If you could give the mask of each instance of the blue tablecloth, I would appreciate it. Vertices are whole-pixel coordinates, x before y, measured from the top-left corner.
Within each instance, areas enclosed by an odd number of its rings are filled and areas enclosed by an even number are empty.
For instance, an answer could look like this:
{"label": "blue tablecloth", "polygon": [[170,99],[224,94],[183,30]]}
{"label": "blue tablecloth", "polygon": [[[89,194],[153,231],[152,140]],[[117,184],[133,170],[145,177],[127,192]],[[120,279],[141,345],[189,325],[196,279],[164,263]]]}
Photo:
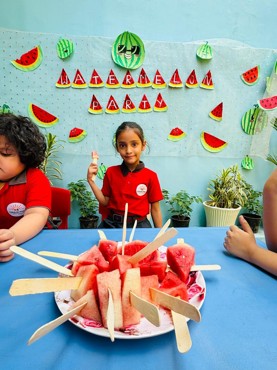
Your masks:
{"label": "blue tablecloth", "polygon": [[[58,317],[60,312],[56,305],[53,293],[37,294],[13,297],[9,295],[9,289],[14,279],[48,277],[56,277],[57,273],[17,255],[11,262],[0,265],[0,305],[1,309],[0,322],[0,368],[4,370],[31,369],[67,370],[94,369],[124,370],[131,369],[156,370],[242,369],[260,369],[264,370],[277,368],[277,349],[276,345],[277,323],[277,298],[276,279],[258,268],[227,254],[222,246],[226,228],[188,228],[178,229],[178,237],[184,238],[186,242],[196,247],[196,264],[220,264],[223,268],[219,271],[203,272],[207,289],[205,301],[201,309],[202,321],[198,323],[192,321],[188,323],[192,341],[192,347],[188,353],[182,354],[177,350],[174,332],[146,339],[130,340],[117,339],[112,343],[109,338],[105,338],[88,333],[67,322],[28,347],[27,342],[31,335],[42,325]],[[48,250],[79,254],[99,241],[97,230],[45,230],[32,240],[21,246],[31,251]],[[151,241],[158,231],[153,229],[139,229],[134,238]],[[122,230],[105,230],[107,237],[114,240],[121,240]],[[65,265],[66,261],[51,259]],[[176,238],[167,244],[175,244]]]}

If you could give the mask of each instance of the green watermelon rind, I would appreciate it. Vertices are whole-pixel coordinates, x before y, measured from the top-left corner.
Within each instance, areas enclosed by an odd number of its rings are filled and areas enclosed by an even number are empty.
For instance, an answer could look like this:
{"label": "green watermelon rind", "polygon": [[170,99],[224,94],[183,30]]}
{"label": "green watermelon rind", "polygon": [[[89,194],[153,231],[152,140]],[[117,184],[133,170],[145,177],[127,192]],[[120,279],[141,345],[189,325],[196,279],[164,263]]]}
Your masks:
{"label": "green watermelon rind", "polygon": [[[60,59],[64,59],[68,58],[73,54],[74,50],[74,45],[72,41],[68,39],[63,39],[61,38],[57,43],[56,48],[57,54]],[[66,55],[63,50],[65,46],[66,47],[70,50],[69,51]]]}
{"label": "green watermelon rind", "polygon": [[[273,110],[277,108],[277,95],[274,96],[258,100],[258,104],[261,109],[267,111]],[[269,105],[269,109],[268,107]]]}
{"label": "green watermelon rind", "polygon": [[250,170],[254,169],[254,162],[252,158],[247,155],[243,158],[243,159],[241,163],[241,167],[245,169]]}
{"label": "green watermelon rind", "polygon": [[[242,80],[246,85],[250,86],[254,85],[258,82],[260,75],[260,66],[258,65],[246,71],[242,74],[240,76]],[[252,82],[247,81],[245,78],[245,76],[248,72],[249,75],[252,70],[256,70],[257,71],[257,75],[255,80]],[[252,73],[253,75],[253,72]]]}
{"label": "green watermelon rind", "polygon": [[169,140],[175,142],[179,141],[185,138],[186,134],[184,131],[182,134],[178,135],[173,135],[169,134],[167,138]]}
{"label": "green watermelon rind", "polygon": [[18,69],[22,71],[26,71],[26,72],[35,70],[36,69],[41,65],[43,58],[43,53],[41,48],[40,45],[37,45],[36,47],[21,55],[21,56],[18,60],[22,58],[23,55],[27,55],[32,52],[33,52],[34,49],[37,49],[37,56],[36,60],[32,63],[28,65],[23,65],[19,63],[15,60],[12,60],[11,63]]}
{"label": "green watermelon rind", "polygon": [[[253,135],[258,133],[262,131],[267,125],[268,120],[268,116],[265,111],[261,109],[258,105],[257,105],[247,111],[243,116],[241,120],[241,126],[244,132],[249,135]],[[252,123],[251,121],[252,118]]]}
{"label": "green watermelon rind", "polygon": [[[216,137],[206,132],[201,132],[200,136],[200,140],[202,145],[207,151],[215,153],[221,151],[229,144],[223,140]],[[214,147],[206,141],[210,138],[221,142],[221,145]]]}
{"label": "green watermelon rind", "polygon": [[[29,117],[39,126],[44,128],[48,128],[54,126],[59,120],[59,118],[50,113],[43,109],[32,103],[30,103],[28,107],[28,109]],[[36,107],[37,111],[38,110],[43,114],[48,115],[48,117],[53,117],[52,121],[47,121],[49,122],[43,121],[42,121],[41,117],[37,117],[39,116],[34,112],[33,107]]]}
{"label": "green watermelon rind", "polygon": [[206,43],[199,46],[196,53],[197,57],[203,60],[209,60],[213,58],[213,53],[212,48],[209,44],[208,46],[208,42],[206,42]]}

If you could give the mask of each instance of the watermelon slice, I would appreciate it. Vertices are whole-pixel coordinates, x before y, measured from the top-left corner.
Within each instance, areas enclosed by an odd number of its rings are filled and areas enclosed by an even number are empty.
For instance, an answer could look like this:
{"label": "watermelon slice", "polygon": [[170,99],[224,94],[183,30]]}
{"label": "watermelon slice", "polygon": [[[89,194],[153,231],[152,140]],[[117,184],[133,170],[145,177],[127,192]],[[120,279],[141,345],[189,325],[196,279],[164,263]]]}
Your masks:
{"label": "watermelon slice", "polygon": [[106,87],[109,88],[119,88],[120,86],[120,84],[117,78],[112,69],[111,69],[106,82]]}
{"label": "watermelon slice", "polygon": [[92,73],[91,78],[89,83],[89,87],[102,87],[104,86],[104,82],[103,81],[95,69],[94,69]]}
{"label": "watermelon slice", "polygon": [[178,276],[186,284],[190,271],[191,267],[194,263],[195,259],[195,249],[187,244],[175,244],[175,245],[168,247],[166,252],[167,256],[167,262],[170,267]]}
{"label": "watermelon slice", "polygon": [[197,50],[196,54],[198,58],[205,60],[209,60],[212,59],[213,55],[212,47],[207,42],[204,44],[200,45],[200,46]]}
{"label": "watermelon slice", "polygon": [[150,288],[153,288],[158,289],[159,285],[159,283],[157,275],[151,275],[147,276],[141,276],[141,295],[142,299],[144,299],[154,304],[156,303],[152,300],[152,299],[150,291]]}
{"label": "watermelon slice", "polygon": [[171,78],[169,84],[169,86],[175,88],[179,88],[183,87],[183,83],[179,75],[178,69],[176,69]]}
{"label": "watermelon slice", "polygon": [[80,71],[78,70],[80,69],[77,69],[72,85],[73,88],[79,88],[79,89],[83,88],[87,88],[87,84]]}
{"label": "watermelon slice", "polygon": [[68,39],[66,39],[60,38],[58,42],[57,41],[56,49],[58,57],[62,59],[65,59],[71,56],[74,50],[74,45],[72,41]]}
{"label": "watermelon slice", "polygon": [[110,271],[116,270],[118,269],[120,273],[121,276],[129,269],[133,267],[131,263],[129,262],[128,261],[130,257],[131,256],[118,254],[114,256],[110,263],[109,268],[110,266]]}
{"label": "watermelon slice", "polygon": [[[145,247],[148,243],[148,242],[143,241],[139,240],[135,240],[131,242],[130,242],[125,245],[124,252],[125,255],[131,256],[133,255]],[[157,261],[159,258],[159,252],[160,251],[156,250],[146,257],[139,262],[142,263],[147,263],[151,261]]]}
{"label": "watermelon slice", "polygon": [[209,70],[205,76],[204,77],[200,85],[200,87],[206,89],[210,89],[208,90],[214,89],[214,84],[213,84],[211,71]]}
{"label": "watermelon slice", "polygon": [[178,275],[171,271],[168,271],[165,276],[158,289],[159,289],[170,295],[177,297],[179,297],[184,300],[188,302],[188,296],[187,287],[186,283],[181,280],[178,276]]}
{"label": "watermelon slice", "polygon": [[134,104],[130,98],[128,94],[126,94],[123,105],[122,112],[127,113],[132,113],[136,111],[136,108]]}
{"label": "watermelon slice", "polygon": [[159,71],[158,69],[155,74],[154,79],[152,84],[152,88],[164,88],[166,87],[166,83]]}
{"label": "watermelon slice", "polygon": [[140,323],[141,316],[140,312],[135,309],[132,305],[130,299],[130,290],[134,293],[139,296],[141,295],[141,287],[140,272],[139,268],[132,268],[128,269],[122,277],[122,292],[121,299],[122,303],[123,323],[123,327],[125,328],[130,325],[134,325]]}
{"label": "watermelon slice", "polygon": [[97,99],[95,95],[93,95],[92,98],[90,106],[88,110],[89,113],[96,114],[102,114],[103,112],[102,106],[101,105]]}
{"label": "watermelon slice", "polygon": [[95,294],[97,293],[97,289],[96,276],[98,275],[99,271],[95,264],[92,264],[88,265],[81,265],[78,270],[76,274],[77,277],[82,277],[82,279],[78,289],[74,290],[71,291],[71,297],[76,301],[86,294],[88,290],[93,290]]}
{"label": "watermelon slice", "polygon": [[258,100],[258,104],[260,108],[266,111],[273,110],[277,108],[277,95],[273,96],[270,97],[266,98],[265,98]]}
{"label": "watermelon slice", "polygon": [[107,271],[109,270],[109,265],[108,263],[99,249],[95,244],[93,247],[86,251],[78,257],[78,262],[82,265],[95,264],[98,268],[100,272]]}
{"label": "watermelon slice", "polygon": [[202,132],[200,136],[200,139],[201,143],[206,150],[212,152],[218,152],[222,150],[227,146],[227,142],[223,141],[223,140],[216,137],[206,132]]}
{"label": "watermelon slice", "polygon": [[248,170],[252,170],[254,167],[254,162],[252,158],[250,156],[246,155],[243,159],[241,163],[241,167]]}
{"label": "watermelon slice", "polygon": [[103,255],[106,261],[110,262],[112,261],[113,257],[117,255],[117,242],[116,242],[112,240],[100,240],[98,244],[98,247],[100,251]]}
{"label": "watermelon slice", "polygon": [[119,113],[120,111],[119,107],[113,96],[111,95],[107,104],[105,111],[106,113],[113,114]]}
{"label": "watermelon slice", "polygon": [[168,110],[168,107],[161,94],[162,93],[159,93],[156,100],[154,107],[154,111],[160,112],[164,112]]}
{"label": "watermelon slice", "polygon": [[144,113],[151,112],[152,110],[152,108],[150,104],[146,95],[144,94],[138,108],[138,112]]}
{"label": "watermelon slice", "polygon": [[127,70],[126,75],[125,73],[124,79],[121,85],[122,88],[133,88],[137,85],[136,84],[129,70]]}
{"label": "watermelon slice", "polygon": [[63,68],[62,71],[58,80],[56,83],[56,87],[61,88],[69,88],[71,85],[71,83],[67,74],[65,70]]}
{"label": "watermelon slice", "polygon": [[221,121],[222,120],[223,112],[223,102],[219,103],[209,114],[209,116],[213,119],[217,121]]}
{"label": "watermelon slice", "polygon": [[186,133],[179,128],[177,127],[175,128],[173,128],[170,132],[170,133],[167,138],[168,140],[175,141],[175,142],[178,141],[182,140],[186,135]]}
{"label": "watermelon slice", "polygon": [[107,166],[104,164],[102,162],[98,168],[97,177],[101,180],[103,180],[106,172],[107,170]]}
{"label": "watermelon slice", "polygon": [[256,104],[244,114],[241,121],[241,125],[244,132],[249,135],[253,135],[260,132],[267,126],[268,122],[268,116],[267,112],[263,110]]}
{"label": "watermelon slice", "polygon": [[41,47],[39,45],[20,56],[22,57],[18,58],[20,59],[12,60],[11,63],[18,69],[24,71],[32,71],[39,67],[42,63],[43,55]]}
{"label": "watermelon slice", "polygon": [[59,119],[55,116],[41,108],[36,105],[32,103],[30,103],[28,107],[28,112],[30,117],[38,126],[46,128],[50,127],[54,125],[58,122]]}
{"label": "watermelon slice", "polygon": [[167,261],[165,260],[156,260],[158,261],[153,261],[145,263],[139,263],[140,272],[141,276],[157,275],[158,276],[158,280],[161,281],[164,279],[166,272],[167,265]]}
{"label": "watermelon slice", "polygon": [[151,87],[152,85],[152,83],[146,73],[144,69],[142,67],[140,74],[138,78],[137,87]]}
{"label": "watermelon slice", "polygon": [[81,141],[87,136],[87,132],[84,130],[80,128],[74,127],[76,128],[71,129],[69,134],[68,141],[72,143],[76,143]]}
{"label": "watermelon slice", "polygon": [[192,71],[188,77],[185,84],[186,86],[186,87],[190,88],[194,88],[198,87],[199,84],[198,83],[195,70],[192,70]]}
{"label": "watermelon slice", "polygon": [[251,86],[257,83],[259,79],[260,66],[258,65],[248,70],[241,74],[241,78],[244,83]]}
{"label": "watermelon slice", "polygon": [[87,303],[84,308],[83,307],[79,313],[77,314],[85,318],[96,321],[96,322],[101,323],[101,316],[98,307],[95,294],[93,290],[88,290],[86,294],[80,298],[80,299],[73,303],[72,308],[72,309],[80,305],[85,302],[87,302]]}

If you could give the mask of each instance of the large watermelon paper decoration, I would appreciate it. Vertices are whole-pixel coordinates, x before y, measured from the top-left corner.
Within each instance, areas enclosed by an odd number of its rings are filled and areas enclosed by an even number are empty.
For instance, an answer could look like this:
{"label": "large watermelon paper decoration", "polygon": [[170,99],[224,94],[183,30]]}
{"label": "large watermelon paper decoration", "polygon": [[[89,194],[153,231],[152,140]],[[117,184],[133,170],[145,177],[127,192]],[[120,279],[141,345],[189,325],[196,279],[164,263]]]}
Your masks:
{"label": "large watermelon paper decoration", "polygon": [[223,102],[219,103],[209,114],[209,116],[213,119],[217,121],[221,121],[222,120],[223,112]]}
{"label": "large watermelon paper decoration", "polygon": [[266,111],[269,110],[273,110],[277,108],[277,96],[274,96],[266,98],[258,100],[258,104],[260,108]]}
{"label": "large watermelon paper decoration", "polygon": [[248,170],[252,170],[254,167],[254,162],[252,158],[250,156],[246,155],[243,159],[241,163],[241,167]]}
{"label": "large watermelon paper decoration", "polygon": [[56,46],[57,54],[60,59],[65,59],[71,56],[74,50],[74,45],[72,41],[68,39],[60,38]]}
{"label": "large watermelon paper decoration", "polygon": [[184,137],[185,139],[186,133],[179,128],[180,127],[177,127],[173,128],[170,132],[170,133],[167,138],[168,140],[176,142],[182,140]]}
{"label": "large watermelon paper decoration", "polygon": [[55,116],[43,109],[34,104],[30,103],[28,107],[28,112],[31,119],[39,126],[44,128],[48,128],[51,127],[57,123],[59,119]]}
{"label": "large watermelon paper decoration", "polygon": [[206,42],[207,43],[203,44],[198,48],[196,53],[197,57],[203,60],[208,60],[212,59],[213,55],[212,47]]}
{"label": "large watermelon paper decoration", "polygon": [[248,70],[241,74],[241,78],[244,83],[251,86],[257,83],[259,78],[260,66],[258,65]]}
{"label": "large watermelon paper decoration", "polygon": [[200,135],[200,140],[202,145],[207,151],[212,152],[219,152],[223,150],[227,145],[227,142],[223,141],[223,140],[216,137],[206,132],[202,132]]}
{"label": "large watermelon paper decoration", "polygon": [[256,104],[253,108],[249,109],[243,116],[241,121],[241,125],[244,132],[249,135],[253,135],[259,133],[267,126],[268,122],[268,117],[267,113],[263,110]]}
{"label": "large watermelon paper decoration", "polygon": [[145,51],[144,44],[140,38],[136,34],[126,31],[119,35],[116,39],[112,47],[112,58],[115,63],[120,66],[127,69],[136,69],[140,67],[143,63],[145,56]]}
{"label": "large watermelon paper decoration", "polygon": [[74,127],[76,128],[71,129],[69,134],[68,141],[72,143],[76,143],[81,141],[87,136],[87,132],[84,130],[80,128]]}
{"label": "large watermelon paper decoration", "polygon": [[20,59],[12,60],[11,63],[18,69],[24,71],[32,71],[39,67],[43,59],[43,55],[41,47],[39,45],[20,56],[22,57],[18,58]]}

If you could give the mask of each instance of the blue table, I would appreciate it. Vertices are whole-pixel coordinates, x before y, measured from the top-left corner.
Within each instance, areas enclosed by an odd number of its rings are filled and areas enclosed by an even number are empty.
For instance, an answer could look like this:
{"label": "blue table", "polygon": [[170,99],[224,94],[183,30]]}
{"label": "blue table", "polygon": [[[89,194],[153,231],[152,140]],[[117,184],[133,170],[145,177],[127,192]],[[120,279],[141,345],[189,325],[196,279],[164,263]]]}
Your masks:
{"label": "blue table", "polygon": [[[67,322],[28,347],[27,342],[31,335],[42,325],[58,317],[60,313],[55,303],[53,293],[48,293],[13,297],[9,295],[9,289],[14,279],[46,277],[56,277],[57,273],[17,255],[11,262],[0,265],[0,300],[1,304],[0,327],[0,368],[4,370],[24,369],[29,370],[62,370],[99,369],[120,370],[131,369],[156,370],[241,369],[259,369],[266,370],[277,368],[277,349],[276,345],[277,323],[277,298],[276,279],[258,268],[225,253],[222,244],[226,232],[226,228],[188,228],[178,229],[178,236],[196,248],[196,264],[220,264],[223,270],[217,271],[203,272],[207,289],[206,298],[201,309],[202,320],[199,324],[189,320],[189,327],[192,339],[192,347],[188,353],[180,354],[177,349],[174,332],[151,338],[135,340],[116,340],[112,343],[109,338],[100,337],[81,330],[71,323]],[[21,246],[31,251],[48,250],[79,254],[99,241],[97,230],[45,230],[32,240]],[[140,229],[134,236],[138,239],[151,241],[158,231],[153,229]],[[121,230],[105,230],[107,237],[114,240],[121,240]],[[66,263],[66,261],[51,259],[59,263]],[[166,245],[176,243],[175,239]]]}

